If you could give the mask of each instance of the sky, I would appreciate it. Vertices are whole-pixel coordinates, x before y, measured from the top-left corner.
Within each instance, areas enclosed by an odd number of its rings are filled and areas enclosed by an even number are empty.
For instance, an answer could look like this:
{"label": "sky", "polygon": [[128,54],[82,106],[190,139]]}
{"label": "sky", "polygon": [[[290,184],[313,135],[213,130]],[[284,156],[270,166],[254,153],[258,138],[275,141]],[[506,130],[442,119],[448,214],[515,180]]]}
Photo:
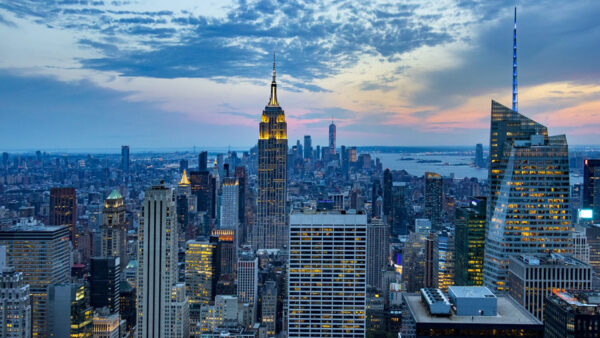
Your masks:
{"label": "sky", "polygon": [[[338,145],[368,145],[411,146],[488,144],[491,100],[511,105],[513,20],[515,1],[435,0],[361,1],[180,0],[176,1],[141,0],[43,1],[0,1],[0,150],[119,148],[125,144],[135,148],[250,147],[256,143],[260,116],[269,99],[273,52],[277,59],[278,99],[286,114],[290,146],[307,134],[313,136],[313,144],[327,144],[327,128],[333,117],[337,127]],[[547,125],[551,134],[566,134],[570,144],[600,144],[600,20],[600,1],[518,1],[518,31],[519,112]]]}

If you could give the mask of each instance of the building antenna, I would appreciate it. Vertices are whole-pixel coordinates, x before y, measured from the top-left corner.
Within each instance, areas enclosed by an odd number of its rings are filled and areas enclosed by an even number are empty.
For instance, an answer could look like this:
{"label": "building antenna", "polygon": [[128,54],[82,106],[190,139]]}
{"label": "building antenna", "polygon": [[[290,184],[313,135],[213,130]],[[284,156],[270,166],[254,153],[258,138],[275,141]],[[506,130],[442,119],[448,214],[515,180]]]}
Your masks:
{"label": "building antenna", "polygon": [[518,95],[517,72],[517,8],[515,5],[514,12],[514,20],[513,43],[513,78],[512,101],[512,109],[514,112],[518,112]]}

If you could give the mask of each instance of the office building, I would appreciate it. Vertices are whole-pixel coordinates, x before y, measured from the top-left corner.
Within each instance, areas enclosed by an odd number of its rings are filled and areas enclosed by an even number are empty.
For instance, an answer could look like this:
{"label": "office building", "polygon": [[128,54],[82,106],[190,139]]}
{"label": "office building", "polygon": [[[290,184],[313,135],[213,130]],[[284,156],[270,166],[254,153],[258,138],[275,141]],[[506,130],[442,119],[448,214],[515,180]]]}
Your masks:
{"label": "office building", "polygon": [[289,337],[317,337],[330,336],[365,337],[367,216],[363,214],[344,214],[337,212],[316,212],[314,213],[292,213],[290,221],[290,234],[288,284],[289,293],[287,315]]}
{"label": "office building", "polygon": [[206,171],[191,171],[189,174],[189,180],[191,187],[191,191],[196,197],[197,204],[196,207],[197,212],[205,212],[211,219],[214,213],[213,204],[216,197],[216,193],[213,184],[214,179],[209,172],[205,170]]}
{"label": "office building", "polygon": [[7,265],[15,268],[16,271],[23,273],[23,281],[30,286],[32,336],[44,337],[49,335],[48,326],[49,309],[47,307],[49,285],[69,282],[71,275],[71,245],[69,241],[69,228],[65,226],[24,225],[20,226],[13,226],[0,230],[0,246],[7,246]]}
{"label": "office building", "polygon": [[170,333],[170,337],[178,337],[185,338],[190,337],[190,323],[189,300],[186,294],[186,288],[184,283],[178,283],[172,286],[171,291],[170,307],[171,314],[169,317],[169,322],[167,323]]}
{"label": "office building", "polygon": [[381,290],[388,285],[383,285],[383,273],[386,271],[389,264],[389,235],[389,226],[379,219],[373,219],[367,227],[367,285],[377,288]]}
{"label": "office building", "polygon": [[475,166],[479,167],[480,168],[486,168],[485,161],[483,154],[483,146],[482,144],[478,144],[476,145],[475,156]]}
{"label": "office building", "polygon": [[593,267],[596,274],[600,274],[600,224],[593,224],[585,228],[586,239],[590,249],[589,260],[589,264]]}
{"label": "office building", "polygon": [[387,218],[388,225],[392,223],[390,218],[392,210],[393,202],[392,190],[393,184],[393,177],[391,172],[389,169],[385,169],[383,173],[383,213]]}
{"label": "office building", "polygon": [[449,286],[455,285],[454,281],[455,277],[455,241],[454,232],[444,229],[437,235],[437,263],[438,267],[437,274],[437,287],[441,289],[443,292],[447,292]]}
{"label": "office building", "polygon": [[234,229],[216,229],[211,232],[212,236],[217,238],[219,243],[220,271],[219,278],[223,280],[231,281],[236,277],[234,277],[237,261],[237,248],[235,244],[236,233]]}
{"label": "office building", "polygon": [[334,160],[336,155],[336,126],[332,120],[331,124],[329,126],[329,150],[330,160]]}
{"label": "office building", "polygon": [[439,174],[430,172],[425,172],[425,203],[424,208],[425,218],[429,219],[432,223],[432,228],[435,232],[440,229],[442,224],[443,200],[443,182],[442,178]]}
{"label": "office building", "polygon": [[573,252],[572,256],[577,259],[585,263],[590,263],[590,247],[587,240],[586,233],[586,229],[584,228],[582,229],[575,229],[572,234],[573,246]]}
{"label": "office building", "polygon": [[208,167],[208,155],[207,151],[201,151],[198,157],[198,163],[199,163],[198,167],[198,171],[207,171]]}
{"label": "office building", "polygon": [[485,239],[486,209],[486,202],[485,198],[477,198],[471,200],[469,205],[457,208],[455,212],[456,216],[455,221],[455,285],[468,286],[481,286],[483,283],[483,263]]}
{"label": "office building", "polygon": [[598,323],[600,320],[600,295],[596,292],[568,291],[554,290],[552,294],[546,298],[545,315],[545,332],[544,337],[549,338],[565,338],[596,337],[600,336],[600,327]]}
{"label": "office building", "polygon": [[278,319],[277,314],[278,292],[277,283],[273,280],[269,280],[264,283],[262,290],[261,297],[261,330],[264,330],[264,335],[268,337],[276,336],[277,332],[277,321]]}
{"label": "office building", "polygon": [[[237,235],[239,223],[239,183],[236,178],[226,177],[222,179],[222,195],[221,199],[220,222],[220,229],[228,229],[235,230]],[[239,243],[235,244],[239,246]]]}
{"label": "office building", "polygon": [[258,263],[258,258],[250,253],[244,253],[239,258],[237,262],[237,297],[240,302],[250,304],[254,307],[256,307],[258,299],[258,272],[259,268]]}
{"label": "office building", "polygon": [[75,247],[77,244],[76,227],[77,213],[77,205],[76,192],[75,188],[50,188],[50,200],[49,219],[50,225],[61,226],[65,226],[69,227],[70,237]]}
{"label": "office building", "polygon": [[31,313],[30,290],[29,285],[24,282],[23,273],[16,271],[14,267],[8,267],[6,264],[6,247],[0,245],[0,337],[13,338],[28,338],[32,337],[31,324]]}
{"label": "office building", "polygon": [[177,337],[176,327],[171,324],[178,314],[176,304],[172,304],[171,296],[173,288],[177,282],[177,223],[175,209],[175,195],[173,190],[165,187],[163,183],[151,187],[146,192],[142,207],[139,227],[138,240],[137,304],[138,308],[137,323],[137,337]]}
{"label": "office building", "polygon": [[485,287],[451,287],[454,306],[450,306],[450,300],[438,289],[422,289],[419,294],[412,294],[408,293],[404,295],[405,310],[403,311],[401,336],[410,338],[435,337],[543,337],[544,329],[543,323],[537,319],[516,302],[509,297],[503,296],[495,296]]}
{"label": "office building", "polygon": [[600,190],[600,159],[584,159],[584,168],[583,173],[584,173],[582,205],[582,209],[591,209],[593,212],[593,219],[596,223],[600,223],[600,196],[596,192]]}
{"label": "office building", "polygon": [[510,259],[508,276],[509,288],[509,292],[512,298],[518,302],[540,320],[544,319],[544,304],[545,298],[551,294],[554,289],[585,290],[592,290],[593,271],[591,266],[571,257],[558,254],[551,254],[549,255],[525,255],[511,256]]}
{"label": "office building", "polygon": [[130,147],[126,145],[123,145],[121,148],[121,168],[123,171],[127,171],[129,170],[130,162]]}
{"label": "office building", "polygon": [[238,210],[239,223],[240,227],[238,229],[238,243],[245,243],[248,241],[249,227],[249,223],[251,216],[251,209],[249,205],[249,200],[248,179],[249,179],[247,170],[245,166],[239,166],[235,168],[235,176],[238,181],[238,195],[239,199],[238,204],[239,212]]}
{"label": "office building", "polygon": [[286,204],[287,194],[287,126],[284,112],[277,99],[277,87],[275,79],[275,61],[273,67],[273,77],[271,85],[271,94],[269,102],[263,111],[259,129],[258,152],[258,181],[257,212],[252,243],[254,249],[274,248],[283,249],[287,244],[288,232]]}
{"label": "office building", "polygon": [[93,328],[92,330],[94,338],[120,338],[120,317],[118,313],[111,313],[105,309],[100,309],[95,311],[93,317]]}
{"label": "office building", "polygon": [[120,287],[121,283],[120,272],[120,261],[119,257],[92,257],[90,265],[90,275],[89,279],[90,291],[90,305],[96,309],[107,307],[111,313],[118,313],[120,310]]}
{"label": "office building", "polygon": [[312,141],[310,135],[305,135],[304,138],[304,159],[312,159],[313,155]]}
{"label": "office building", "polygon": [[101,227],[101,246],[100,255],[106,257],[120,257],[121,271],[123,271],[128,263],[127,254],[127,223],[123,196],[117,190],[113,190],[109,195],[104,202],[104,208],[102,211],[103,219]]}
{"label": "office building", "polygon": [[190,323],[190,328],[191,334],[199,334],[198,327],[201,320],[201,310],[202,306],[213,302],[216,294],[216,288],[220,273],[220,259],[219,255],[220,251],[218,239],[215,237],[208,239],[199,241],[191,240],[186,243],[185,264],[185,281],[186,291],[189,301]]}
{"label": "office building", "polygon": [[52,284],[48,286],[48,337],[72,337],[91,338],[93,335],[93,315],[92,308],[88,306],[85,297],[85,289],[83,284],[75,283],[66,283],[62,284]]}
{"label": "office building", "polygon": [[126,321],[126,328],[127,332],[131,332],[136,325],[137,306],[136,305],[136,289],[132,287],[128,282],[122,281],[120,285],[120,317]]}

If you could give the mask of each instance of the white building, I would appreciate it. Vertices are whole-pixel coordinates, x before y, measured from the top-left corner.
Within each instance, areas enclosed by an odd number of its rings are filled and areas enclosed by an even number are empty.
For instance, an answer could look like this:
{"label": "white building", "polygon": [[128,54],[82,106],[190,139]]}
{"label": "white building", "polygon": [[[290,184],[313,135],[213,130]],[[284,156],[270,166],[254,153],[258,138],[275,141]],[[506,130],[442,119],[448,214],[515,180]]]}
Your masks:
{"label": "white building", "polygon": [[243,253],[239,258],[237,262],[237,298],[242,303],[248,303],[252,308],[253,313],[252,315],[254,320],[256,319],[258,295],[258,272],[259,268],[258,263],[258,258],[250,253]]}
{"label": "white building", "polygon": [[93,314],[93,338],[119,338],[120,322],[120,317],[118,313],[113,313],[111,315],[109,311],[100,311]]}
{"label": "white building", "polygon": [[290,221],[288,285],[288,337],[319,337],[328,336],[365,337],[366,280],[367,216],[363,214],[348,214],[332,211],[327,212],[292,213]]}
{"label": "white building", "polygon": [[154,337],[182,337],[175,327],[171,325],[177,318],[179,308],[178,304],[172,304],[172,291],[177,282],[177,225],[174,190],[161,185],[147,189],[142,207],[139,226],[138,243],[137,304],[137,334],[139,338]]}

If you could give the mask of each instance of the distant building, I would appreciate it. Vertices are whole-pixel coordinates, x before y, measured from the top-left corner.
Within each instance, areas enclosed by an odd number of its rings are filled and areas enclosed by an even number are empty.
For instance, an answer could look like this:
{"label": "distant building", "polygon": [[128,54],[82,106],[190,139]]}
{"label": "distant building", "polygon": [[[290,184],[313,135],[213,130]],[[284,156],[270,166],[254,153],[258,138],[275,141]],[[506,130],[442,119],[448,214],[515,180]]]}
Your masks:
{"label": "distant building", "polygon": [[546,298],[545,307],[545,318],[544,322],[545,326],[544,338],[567,338],[590,337],[596,337],[600,336],[600,327],[598,324],[600,321],[600,295],[596,292],[561,291],[555,290],[551,295]]}
{"label": "distant building", "polygon": [[50,214],[49,219],[50,225],[62,226],[63,225],[69,227],[70,238],[75,247],[77,243],[76,227],[77,213],[77,201],[75,188],[50,188]]}
{"label": "distant building", "polygon": [[484,158],[483,153],[483,146],[482,144],[478,144],[476,145],[475,158],[475,166],[479,167],[480,168],[484,168],[486,167]]}
{"label": "distant building", "polygon": [[600,276],[600,224],[593,224],[585,228],[586,239],[590,249],[589,260],[589,264],[593,267],[596,274]]}
{"label": "distant building", "polygon": [[395,237],[408,234],[407,221],[407,213],[405,197],[407,188],[406,183],[402,182],[393,182],[392,187],[392,202],[389,220],[390,220],[391,234]]}
{"label": "distant building", "polygon": [[130,147],[126,145],[123,145],[121,151],[121,169],[124,171],[128,171],[130,166]]}
{"label": "distant building", "polygon": [[258,272],[259,268],[258,263],[258,259],[249,253],[248,255],[241,255],[237,262],[237,297],[240,302],[250,304],[255,308],[258,301]]}
{"label": "distant building", "polygon": [[7,246],[7,265],[15,268],[16,271],[23,273],[23,282],[30,285],[31,310],[32,316],[31,326],[32,330],[32,336],[49,336],[48,325],[48,317],[52,311],[48,309],[48,286],[54,284],[69,283],[71,275],[71,249],[69,239],[69,228],[64,226],[24,225],[22,226],[14,226],[0,230],[0,246]]}
{"label": "distant building", "polygon": [[106,257],[116,257],[120,258],[120,268],[122,272],[125,269],[128,262],[127,253],[127,227],[126,212],[123,197],[117,190],[113,190],[109,195],[104,202],[104,207],[102,211],[103,219],[101,227],[101,248],[100,255]]}
{"label": "distant building", "polygon": [[455,261],[456,257],[455,252],[455,240],[454,233],[445,229],[441,231],[437,237],[437,267],[438,265],[437,274],[437,287],[446,293],[449,287],[456,284],[454,282],[455,276]]}
{"label": "distant building", "polygon": [[432,228],[435,232],[440,229],[442,224],[443,200],[443,182],[442,178],[439,174],[430,172],[425,172],[425,203],[424,207],[425,217],[426,218],[432,221]]}
{"label": "distant building", "polygon": [[478,198],[472,200],[468,206],[456,208],[455,229],[455,285],[472,286],[481,286],[483,283],[483,263],[485,239],[486,209],[486,202],[485,198]]}
{"label": "distant building", "polygon": [[367,223],[367,216],[363,214],[342,214],[338,212],[317,212],[315,213],[292,213],[290,220],[290,234],[288,282],[289,293],[287,315],[288,325],[288,337],[321,337],[326,336],[365,337]]}
{"label": "distant building", "polygon": [[307,159],[312,159],[313,155],[312,141],[310,135],[305,135],[304,138],[304,158]]}
{"label": "distant building", "polygon": [[202,172],[207,171],[208,167],[208,155],[207,151],[201,151],[198,157],[198,163],[199,163],[198,167],[198,171]]}
{"label": "distant building", "polygon": [[403,312],[401,338],[439,337],[536,337],[542,338],[544,333],[543,324],[521,306],[509,297],[501,296],[496,297],[488,289],[481,287],[463,287],[451,291],[455,311],[450,305],[448,298],[438,289],[429,290],[423,289],[420,294],[404,294],[405,311]]}
{"label": "distant building", "polygon": [[329,156],[330,154],[332,160],[335,158],[336,154],[336,126],[332,120],[331,124],[329,126]]}
{"label": "distant building", "polygon": [[509,265],[508,280],[510,288],[509,292],[512,297],[541,321],[544,317],[544,299],[551,294],[554,289],[587,290],[592,290],[593,271],[591,266],[571,257],[557,254],[550,255],[527,255],[511,256]]}
{"label": "distant building", "polygon": [[93,338],[120,338],[120,317],[118,313],[104,312],[100,310],[100,311],[94,313],[93,318]]}
{"label": "distant building", "polygon": [[240,245],[238,233],[239,233],[239,181],[235,178],[227,177],[222,180],[222,192],[220,216],[220,225],[221,229],[230,229],[235,231],[234,240],[236,247]]}

